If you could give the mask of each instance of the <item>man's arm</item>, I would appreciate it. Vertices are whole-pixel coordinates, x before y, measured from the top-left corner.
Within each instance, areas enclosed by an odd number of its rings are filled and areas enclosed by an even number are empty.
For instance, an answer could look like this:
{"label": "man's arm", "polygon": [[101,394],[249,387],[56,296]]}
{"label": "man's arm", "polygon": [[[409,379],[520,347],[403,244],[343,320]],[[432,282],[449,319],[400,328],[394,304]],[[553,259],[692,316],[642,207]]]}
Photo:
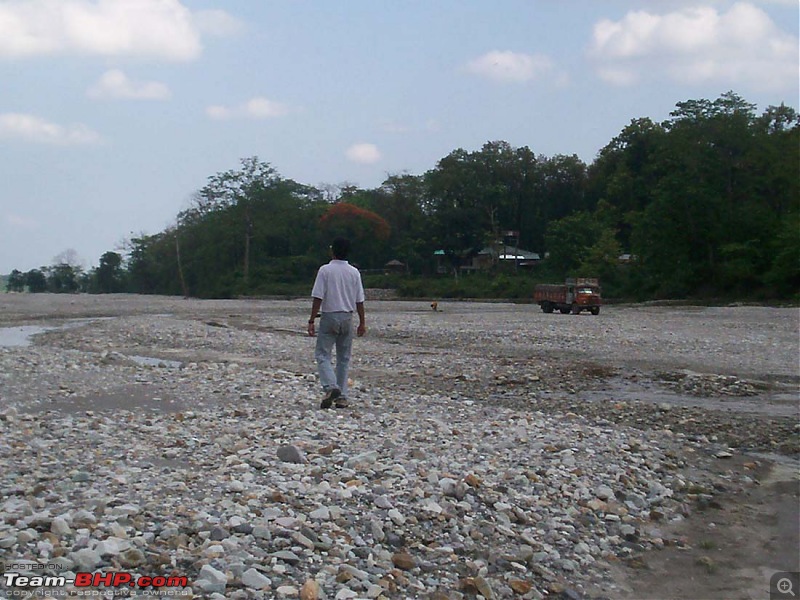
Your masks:
{"label": "man's arm", "polygon": [[308,335],[312,337],[315,336],[315,320],[319,312],[320,306],[321,308],[322,299],[314,297],[312,301],[312,308],[307,330],[308,331]]}
{"label": "man's arm", "polygon": [[357,313],[359,317],[359,324],[357,329],[357,333],[358,337],[363,336],[366,332],[364,302],[356,303]]}

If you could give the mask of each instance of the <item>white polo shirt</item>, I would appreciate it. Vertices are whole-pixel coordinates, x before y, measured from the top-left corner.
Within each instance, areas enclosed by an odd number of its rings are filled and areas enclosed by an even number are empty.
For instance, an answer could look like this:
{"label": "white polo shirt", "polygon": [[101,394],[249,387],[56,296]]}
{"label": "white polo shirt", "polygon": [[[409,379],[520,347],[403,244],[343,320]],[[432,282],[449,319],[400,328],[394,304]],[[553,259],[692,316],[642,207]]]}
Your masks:
{"label": "white polo shirt", "polygon": [[363,303],[365,298],[360,272],[345,260],[334,259],[320,268],[317,274],[311,295],[322,300],[320,312],[355,312],[357,303]]}

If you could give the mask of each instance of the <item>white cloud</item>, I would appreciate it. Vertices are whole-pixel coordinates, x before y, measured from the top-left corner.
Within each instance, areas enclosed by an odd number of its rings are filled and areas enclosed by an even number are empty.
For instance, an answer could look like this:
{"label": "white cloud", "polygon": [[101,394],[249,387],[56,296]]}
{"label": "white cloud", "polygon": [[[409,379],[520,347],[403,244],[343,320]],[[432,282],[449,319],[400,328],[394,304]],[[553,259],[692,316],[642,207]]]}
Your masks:
{"label": "white cloud", "polygon": [[795,90],[798,76],[798,39],[778,27],[763,10],[749,3],[736,3],[723,13],[710,6],[691,7],[665,14],[638,11],[630,12],[620,21],[602,20],[595,24],[589,57],[595,60],[597,75],[613,85],[630,85],[649,77],[667,77],[679,83],[715,82],[724,85],[750,85],[756,87],[778,89],[788,86]]}
{"label": "white cloud", "polygon": [[200,32],[211,35],[223,37],[236,35],[244,29],[243,23],[229,14],[222,10],[201,10],[193,15],[193,20],[195,25]]}
{"label": "white cloud", "polygon": [[31,218],[15,214],[7,214],[5,217],[6,224],[13,228],[17,229],[32,230],[36,229],[40,226],[39,222]]}
{"label": "white cloud", "polygon": [[0,115],[0,138],[19,139],[25,141],[58,145],[83,145],[96,144],[102,141],[101,136],[84,125],[79,124],[64,126],[48,122],[40,117],[18,113],[5,113]]}
{"label": "white cloud", "polygon": [[523,83],[534,79],[552,70],[553,62],[549,57],[539,54],[534,55],[494,50],[471,61],[466,66],[467,71],[476,75],[500,82]]}
{"label": "white cloud", "polygon": [[381,154],[376,145],[369,143],[358,143],[349,147],[346,152],[346,156],[350,161],[362,164],[373,164],[377,162],[381,159]]}
{"label": "white cloud", "polygon": [[206,108],[206,113],[208,117],[217,120],[224,120],[232,118],[232,114],[231,110],[222,106],[214,105]]}
{"label": "white cloud", "polygon": [[378,127],[381,132],[397,135],[402,135],[420,133],[433,133],[441,131],[441,125],[436,119],[429,119],[422,124],[410,125],[397,121],[388,119],[379,123]]}
{"label": "white cloud", "polygon": [[256,97],[246,102],[243,112],[246,116],[257,119],[271,118],[285,116],[290,111],[286,105],[272,101],[262,97]]}
{"label": "white cloud", "polygon": [[435,119],[429,119],[425,122],[424,129],[426,132],[433,133],[441,131],[442,127],[439,121]]}
{"label": "white cloud", "polygon": [[379,129],[385,133],[394,134],[406,134],[412,131],[411,127],[400,122],[395,121],[391,120],[385,120],[379,124]]}
{"label": "white cloud", "polygon": [[276,118],[288,115],[292,110],[285,104],[273,101],[263,97],[255,97],[240,105],[232,107],[228,107],[217,105],[207,107],[206,112],[207,116],[216,120],[228,120],[237,118],[258,119]]}
{"label": "white cloud", "polygon": [[165,84],[153,81],[147,82],[131,81],[122,70],[112,69],[103,74],[98,82],[91,86],[87,91],[87,97],[98,99],[128,99],[151,100],[164,100],[171,97],[171,92]]}
{"label": "white cloud", "polygon": [[0,3],[0,57],[13,58],[62,54],[86,54],[117,57],[130,56],[186,61],[196,59],[202,51],[201,32],[210,33],[230,32],[237,22],[222,11],[207,11],[194,14],[178,0],[7,0]]}

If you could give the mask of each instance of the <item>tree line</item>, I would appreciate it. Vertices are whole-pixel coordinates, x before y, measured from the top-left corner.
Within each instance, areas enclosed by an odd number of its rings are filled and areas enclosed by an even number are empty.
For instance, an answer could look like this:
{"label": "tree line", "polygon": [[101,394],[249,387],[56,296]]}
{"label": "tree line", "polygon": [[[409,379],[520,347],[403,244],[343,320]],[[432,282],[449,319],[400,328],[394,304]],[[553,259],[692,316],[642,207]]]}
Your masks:
{"label": "tree line", "polygon": [[327,246],[335,235],[346,235],[354,241],[353,261],[366,273],[382,270],[393,258],[411,278],[432,278],[443,269],[454,274],[486,246],[510,241],[517,247],[539,253],[545,259],[522,276],[526,281],[559,280],[566,276],[596,276],[615,295],[636,298],[714,297],[783,298],[795,296],[800,288],[800,123],[796,110],[781,104],[761,112],[732,91],[714,100],[690,100],[678,103],[668,119],[659,123],[647,118],[633,119],[588,165],[574,155],[545,156],[495,140],[474,151],[455,149],[422,175],[392,174],[376,189],[363,189],[350,185],[313,187],[287,179],[256,157],[241,160],[240,168],[212,175],[171,227],[155,235],[132,235],[123,254],[106,252],[96,269],[70,277],[69,265],[57,265],[26,273],[12,272],[7,288],[17,290],[157,293],[209,297],[284,293],[306,284],[327,257]]}
{"label": "tree line", "polygon": [[55,264],[23,272],[15,268],[6,278],[6,291],[10,292],[55,293],[116,293],[129,291],[127,276],[123,263],[123,256],[116,252],[108,251],[101,256],[98,267],[85,271],[68,259],[57,258]]}

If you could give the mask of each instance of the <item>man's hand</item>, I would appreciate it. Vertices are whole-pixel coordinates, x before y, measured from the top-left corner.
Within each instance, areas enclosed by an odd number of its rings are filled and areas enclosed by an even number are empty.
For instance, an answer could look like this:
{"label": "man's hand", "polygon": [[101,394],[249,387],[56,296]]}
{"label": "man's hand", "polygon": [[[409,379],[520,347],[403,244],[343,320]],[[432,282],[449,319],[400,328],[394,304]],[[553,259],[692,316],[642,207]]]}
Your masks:
{"label": "man's hand", "polygon": [[321,298],[314,297],[312,301],[312,305],[309,319],[308,324],[307,332],[309,337],[313,337],[316,335],[315,328],[314,320],[320,316],[320,309],[322,302]]}
{"label": "man's hand", "polygon": [[357,332],[357,336],[360,337],[364,336],[366,332],[366,326],[363,322],[358,325]]}

